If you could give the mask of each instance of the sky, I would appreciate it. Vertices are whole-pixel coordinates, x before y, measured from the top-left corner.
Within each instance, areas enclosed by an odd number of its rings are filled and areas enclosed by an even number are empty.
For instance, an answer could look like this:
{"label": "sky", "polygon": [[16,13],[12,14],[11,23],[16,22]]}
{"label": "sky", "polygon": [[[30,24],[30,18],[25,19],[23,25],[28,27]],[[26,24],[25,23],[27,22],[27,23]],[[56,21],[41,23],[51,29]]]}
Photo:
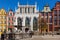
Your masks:
{"label": "sky", "polygon": [[37,10],[41,10],[39,11],[43,10],[44,6],[47,4],[49,4],[51,10],[53,7],[54,7],[56,2],[59,1],[60,1],[60,0],[0,0],[0,9],[4,8],[6,11],[9,11],[9,9],[13,9],[11,10],[15,11],[15,6],[17,10],[18,6],[17,5],[19,1],[20,3],[20,5],[26,5],[28,3],[30,5],[34,5],[36,1],[37,5]]}

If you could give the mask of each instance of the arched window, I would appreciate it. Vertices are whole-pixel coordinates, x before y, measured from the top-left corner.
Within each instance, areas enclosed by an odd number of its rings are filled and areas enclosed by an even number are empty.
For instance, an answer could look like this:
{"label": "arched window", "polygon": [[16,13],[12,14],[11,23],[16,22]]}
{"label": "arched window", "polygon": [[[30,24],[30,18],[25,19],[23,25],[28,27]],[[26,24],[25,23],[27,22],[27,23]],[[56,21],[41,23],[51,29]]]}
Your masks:
{"label": "arched window", "polygon": [[30,18],[26,17],[25,24],[28,28],[30,25]]}
{"label": "arched window", "polygon": [[18,17],[17,20],[18,28],[20,28],[21,30],[22,24],[22,18]]}
{"label": "arched window", "polygon": [[37,20],[38,21],[36,17],[34,17],[33,22],[33,29],[34,31],[37,30],[38,26]]}

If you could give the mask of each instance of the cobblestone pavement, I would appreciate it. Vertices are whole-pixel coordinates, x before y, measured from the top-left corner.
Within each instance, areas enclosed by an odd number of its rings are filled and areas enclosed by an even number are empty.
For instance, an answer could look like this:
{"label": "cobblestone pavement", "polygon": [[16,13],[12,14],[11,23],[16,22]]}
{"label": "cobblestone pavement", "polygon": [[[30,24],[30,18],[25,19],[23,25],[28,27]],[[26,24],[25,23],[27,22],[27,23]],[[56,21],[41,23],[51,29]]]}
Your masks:
{"label": "cobblestone pavement", "polygon": [[45,36],[41,35],[34,35],[32,38],[28,37],[29,38],[18,39],[21,40],[60,40],[60,35],[53,35],[55,36],[49,35],[43,35]]}
{"label": "cobblestone pavement", "polygon": [[60,40],[60,35],[53,35],[55,36],[49,35],[46,35],[42,36],[34,36],[31,38],[19,39],[22,40]]}

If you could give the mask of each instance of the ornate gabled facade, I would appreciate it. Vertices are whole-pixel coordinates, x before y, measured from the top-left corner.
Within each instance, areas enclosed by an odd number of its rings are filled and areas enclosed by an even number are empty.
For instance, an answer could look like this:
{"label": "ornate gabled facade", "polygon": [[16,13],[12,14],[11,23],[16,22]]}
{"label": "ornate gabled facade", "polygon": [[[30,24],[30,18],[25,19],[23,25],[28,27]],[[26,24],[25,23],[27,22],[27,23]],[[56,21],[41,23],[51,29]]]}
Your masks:
{"label": "ornate gabled facade", "polygon": [[44,22],[48,22],[47,23],[48,28],[46,30],[47,32],[52,31],[51,27],[52,29],[52,13],[50,9],[49,5],[44,6],[44,9],[42,10],[43,11],[39,13],[41,13],[41,20],[43,17]]}
{"label": "ornate gabled facade", "polygon": [[50,8],[48,4],[47,4],[43,7],[45,8],[41,11],[44,12],[51,12]]}
{"label": "ornate gabled facade", "polygon": [[1,9],[0,12],[0,33],[5,32],[3,31],[7,31],[8,27],[7,26],[7,20],[6,15],[7,17],[6,11],[3,9]]}
{"label": "ornate gabled facade", "polygon": [[[39,15],[36,11],[38,11],[36,9],[36,5],[27,5],[29,4],[25,5],[19,5],[19,2],[18,4],[18,9],[15,10],[15,16],[14,14],[15,19],[13,20],[15,20],[14,25],[18,27],[16,28],[20,28],[20,29],[23,27],[29,28],[29,29],[33,31],[33,30],[37,30],[37,19]],[[23,30],[24,29],[22,29],[22,30]]]}
{"label": "ornate gabled facade", "polygon": [[59,31],[60,29],[60,2],[58,1],[55,5],[55,6],[52,10],[52,17],[53,27],[53,31]]}
{"label": "ornate gabled facade", "polygon": [[12,10],[10,9],[7,15],[7,19],[8,29],[12,30],[14,25],[13,26],[14,18],[14,14]]}

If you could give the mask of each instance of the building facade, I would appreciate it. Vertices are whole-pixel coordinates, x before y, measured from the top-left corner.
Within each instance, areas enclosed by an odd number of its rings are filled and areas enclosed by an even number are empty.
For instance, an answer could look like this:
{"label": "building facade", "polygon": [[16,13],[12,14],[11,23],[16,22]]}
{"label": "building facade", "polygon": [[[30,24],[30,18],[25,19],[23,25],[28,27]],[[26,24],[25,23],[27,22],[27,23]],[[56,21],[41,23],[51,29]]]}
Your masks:
{"label": "building facade", "polygon": [[50,8],[48,4],[44,6],[44,8],[41,12],[37,11],[36,7],[37,9],[37,4],[35,2],[35,5],[27,5],[29,4],[25,5],[20,5],[18,1],[18,9],[15,9],[15,15],[11,9],[6,15],[6,11],[3,9],[0,10],[0,34],[6,30],[7,32],[9,27],[9,29],[12,29],[14,26],[17,27],[17,29],[24,30],[27,28],[33,31],[38,31],[38,28],[40,32],[41,31],[39,27],[37,26],[39,26],[38,21],[41,21],[39,20],[37,19],[43,19],[43,21],[47,22],[47,24],[48,28],[46,30],[49,32],[50,31],[54,32],[52,31],[59,31],[60,29],[60,2],[57,2],[52,10],[50,10]]}
{"label": "building facade", "polygon": [[[47,27],[45,31],[47,32],[52,31],[52,13],[48,4],[47,3],[44,7],[44,8],[40,13],[39,18],[42,19],[38,21],[41,21],[43,18],[43,21],[47,23]],[[43,30],[40,29],[39,31],[41,32]]]}
{"label": "building facade", "polygon": [[8,27],[7,26],[7,20],[6,15],[7,17],[6,11],[3,9],[1,9],[0,12],[0,33],[4,32],[5,30],[6,32]]}
{"label": "building facade", "polygon": [[[39,20],[37,18],[38,18],[39,14],[36,12],[37,10],[36,10],[36,4],[35,5],[28,5],[28,4],[27,5],[20,5],[18,1],[18,9],[15,10],[15,15],[14,16],[15,18],[14,19],[15,19],[14,25],[18,28],[20,28],[21,29],[22,27],[25,27],[28,28],[33,31],[33,30],[37,30],[37,21]],[[22,30],[23,30],[23,29]]]}
{"label": "building facade", "polygon": [[49,5],[44,6],[44,8],[40,13],[39,17],[42,18],[43,18],[43,20],[47,22],[48,27],[47,31],[48,29],[48,32],[53,31],[51,32],[58,31],[60,30],[60,2],[58,1],[55,5],[51,11]]}
{"label": "building facade", "polygon": [[53,27],[53,31],[59,31],[60,29],[60,2],[58,2],[54,5],[56,6],[52,9],[52,17]]}
{"label": "building facade", "polygon": [[8,29],[12,30],[14,26],[13,24],[14,20],[14,12],[11,10],[10,9],[7,15],[7,19]]}

